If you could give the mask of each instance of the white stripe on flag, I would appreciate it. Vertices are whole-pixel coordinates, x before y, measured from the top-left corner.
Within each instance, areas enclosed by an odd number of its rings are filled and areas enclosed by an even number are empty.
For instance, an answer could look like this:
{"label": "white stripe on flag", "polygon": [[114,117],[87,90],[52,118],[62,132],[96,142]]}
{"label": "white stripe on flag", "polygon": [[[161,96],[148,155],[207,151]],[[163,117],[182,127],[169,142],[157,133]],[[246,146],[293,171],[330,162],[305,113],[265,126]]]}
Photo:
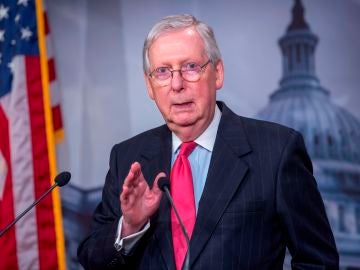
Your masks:
{"label": "white stripe on flag", "polygon": [[[30,122],[26,79],[25,60],[23,56],[17,56],[13,59],[14,67],[14,74],[11,93],[9,99],[3,100],[10,102],[3,108],[7,116],[9,123],[11,164],[12,166],[13,192],[15,215],[17,215],[27,208],[35,200],[34,189],[34,181]],[[16,224],[16,238],[17,254],[19,269],[39,269],[39,261],[36,214],[36,209],[34,208],[29,212]]]}
{"label": "white stripe on flag", "polygon": [[60,99],[59,84],[57,80],[53,80],[55,81],[50,82],[49,87],[50,87],[51,99],[51,103],[52,107],[53,107],[60,104]]}
{"label": "white stripe on flag", "polygon": [[46,47],[47,59],[55,58],[54,57],[54,52],[53,43],[51,39],[50,35],[46,35]]}
{"label": "white stripe on flag", "polygon": [[3,193],[5,186],[5,182],[7,174],[8,169],[6,163],[6,162],[1,150],[0,151],[0,201],[1,201],[3,197]]}

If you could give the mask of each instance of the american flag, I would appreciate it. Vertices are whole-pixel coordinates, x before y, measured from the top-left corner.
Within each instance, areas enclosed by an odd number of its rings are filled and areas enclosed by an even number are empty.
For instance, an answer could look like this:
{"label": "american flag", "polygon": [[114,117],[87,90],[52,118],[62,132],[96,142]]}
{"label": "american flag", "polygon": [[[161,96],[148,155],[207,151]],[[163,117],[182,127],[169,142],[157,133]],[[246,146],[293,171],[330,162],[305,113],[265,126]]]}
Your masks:
{"label": "american flag", "polygon": [[[54,142],[62,133],[62,128],[59,95],[56,82],[53,53],[49,40],[49,28],[41,0],[0,0],[0,230],[8,224],[21,212],[51,186],[53,177],[56,172],[55,150]],[[0,269],[65,269],[64,249],[59,194],[56,190],[51,196],[47,196],[39,205],[26,215],[10,230],[0,238],[1,253],[0,264]]]}

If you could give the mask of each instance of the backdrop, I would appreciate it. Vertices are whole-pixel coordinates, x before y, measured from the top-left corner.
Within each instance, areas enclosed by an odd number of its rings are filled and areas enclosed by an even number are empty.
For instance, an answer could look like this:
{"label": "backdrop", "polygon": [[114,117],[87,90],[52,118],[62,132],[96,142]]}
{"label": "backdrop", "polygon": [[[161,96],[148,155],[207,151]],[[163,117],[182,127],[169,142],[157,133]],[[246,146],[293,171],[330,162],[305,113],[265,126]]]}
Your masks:
{"label": "backdrop", "polygon": [[[282,58],[278,43],[279,38],[284,35],[291,20],[291,11],[294,1],[288,0],[261,1],[257,0],[226,0],[222,1],[178,0],[127,1],[113,0],[100,1],[92,0],[50,0],[47,7],[55,45],[57,72],[62,94],[62,108],[64,116],[65,140],[59,151],[59,168],[71,171],[73,175],[72,184],[78,196],[87,191],[96,191],[103,185],[108,164],[109,153],[112,145],[143,131],[164,123],[154,103],[148,98],[143,78],[141,52],[144,39],[151,26],[163,16],[178,13],[190,13],[213,26],[225,64],[225,83],[223,89],[218,92],[219,98],[224,101],[238,114],[253,117],[269,104],[269,97],[279,86],[279,81],[282,76]],[[359,102],[360,98],[360,34],[360,0],[302,0],[305,10],[305,18],[312,32],[320,38],[315,53],[315,61],[316,73],[322,86],[329,90],[332,102],[344,108],[360,120]],[[72,218],[71,227],[87,227],[86,217],[76,214],[76,209],[80,209],[80,200],[72,205],[72,214],[64,218]],[[355,232],[352,237],[359,248],[360,244],[360,207],[355,205]],[[67,250],[74,257],[75,244]],[[67,234],[67,244],[71,243],[71,235]],[[100,198],[96,195],[92,198],[94,203]],[[76,268],[75,264],[70,263],[70,268]],[[353,265],[359,263],[354,259]],[[360,197],[357,192],[357,202]]]}

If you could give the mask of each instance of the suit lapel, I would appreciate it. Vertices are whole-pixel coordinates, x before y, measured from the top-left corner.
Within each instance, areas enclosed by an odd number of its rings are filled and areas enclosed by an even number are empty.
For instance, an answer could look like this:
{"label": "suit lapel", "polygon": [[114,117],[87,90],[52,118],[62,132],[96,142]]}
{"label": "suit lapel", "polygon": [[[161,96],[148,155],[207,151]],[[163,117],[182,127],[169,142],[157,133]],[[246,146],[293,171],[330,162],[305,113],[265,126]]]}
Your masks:
{"label": "suit lapel", "polygon": [[219,107],[222,108],[222,115],[216,139],[210,164],[207,178],[202,196],[199,203],[199,208],[192,238],[190,244],[190,255],[191,264],[197,259],[216,227],[222,215],[241,183],[248,170],[248,167],[241,157],[251,151],[244,132],[240,118],[234,114],[223,104],[219,104]]}
{"label": "suit lapel", "polygon": [[[141,155],[141,164],[145,164],[142,166],[145,177],[149,182],[151,187],[156,176],[160,171],[164,171],[168,177],[170,176],[171,162],[171,133],[166,126],[158,131],[160,132],[156,132],[154,137],[150,139]],[[152,218],[150,223],[154,228],[154,236],[168,269],[175,269],[172,247],[170,220],[170,205],[164,194],[160,203],[159,210],[156,215]]]}

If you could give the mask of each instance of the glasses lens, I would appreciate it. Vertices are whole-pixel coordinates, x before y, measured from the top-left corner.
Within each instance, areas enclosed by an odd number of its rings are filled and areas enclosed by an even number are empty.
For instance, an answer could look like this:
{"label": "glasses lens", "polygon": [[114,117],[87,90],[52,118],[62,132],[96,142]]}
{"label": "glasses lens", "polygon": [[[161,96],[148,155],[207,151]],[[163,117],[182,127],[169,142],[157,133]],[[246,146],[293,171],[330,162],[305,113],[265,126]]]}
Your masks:
{"label": "glasses lens", "polygon": [[184,65],[181,68],[182,77],[186,80],[189,81],[197,81],[200,77],[201,71],[201,66],[195,63],[188,63]]}
{"label": "glasses lens", "polygon": [[155,69],[152,74],[152,76],[156,78],[156,80],[162,81],[166,80],[171,76],[171,72],[169,68],[165,67],[160,67],[156,69]]}

